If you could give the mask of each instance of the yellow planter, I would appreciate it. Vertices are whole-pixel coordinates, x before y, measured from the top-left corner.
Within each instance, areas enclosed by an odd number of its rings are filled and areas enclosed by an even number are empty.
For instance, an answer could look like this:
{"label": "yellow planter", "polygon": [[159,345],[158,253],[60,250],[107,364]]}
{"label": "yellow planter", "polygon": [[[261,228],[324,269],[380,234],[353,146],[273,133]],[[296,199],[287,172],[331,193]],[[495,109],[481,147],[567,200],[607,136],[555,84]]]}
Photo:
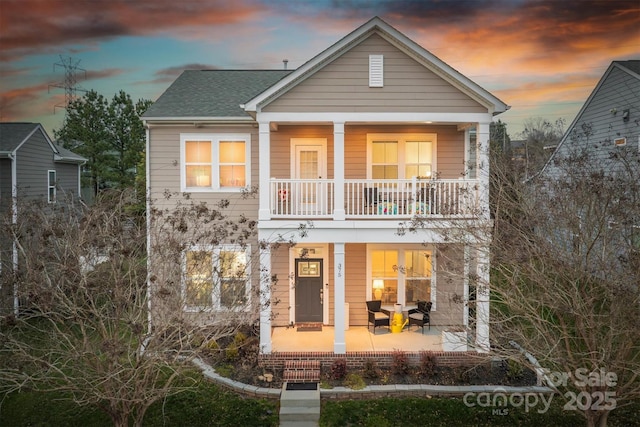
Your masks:
{"label": "yellow planter", "polygon": [[403,321],[403,317],[402,313],[395,313],[391,324],[390,327],[392,333],[400,333],[407,324],[409,320],[408,319],[404,320]]}

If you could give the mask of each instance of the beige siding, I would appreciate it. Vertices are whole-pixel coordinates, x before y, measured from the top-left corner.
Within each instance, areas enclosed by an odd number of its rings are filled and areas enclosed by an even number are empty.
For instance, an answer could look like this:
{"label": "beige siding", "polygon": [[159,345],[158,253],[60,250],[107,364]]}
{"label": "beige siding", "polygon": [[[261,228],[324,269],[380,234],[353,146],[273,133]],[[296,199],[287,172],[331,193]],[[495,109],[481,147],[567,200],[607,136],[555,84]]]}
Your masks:
{"label": "beige siding", "polygon": [[[180,133],[200,133],[204,134],[227,133],[251,134],[251,186],[257,186],[259,182],[258,171],[259,153],[257,129],[252,126],[237,126],[235,127],[207,127],[203,128],[187,127],[155,127],[150,130],[151,150],[150,148],[148,168],[150,172],[151,194],[152,200],[158,205],[163,206],[163,194],[167,191],[171,193],[180,191]],[[228,199],[230,203],[228,214],[235,218],[243,214],[251,219],[257,219],[258,203],[258,196],[244,198],[240,193],[218,192],[192,192],[191,196],[193,200],[205,202],[212,205],[223,199]]]}
{"label": "beige siding", "polygon": [[[456,126],[414,125],[347,125],[345,129],[345,179],[363,179],[367,176],[366,167],[367,133],[437,133],[437,171],[441,179],[454,179],[462,176],[464,169],[464,132],[457,130]],[[278,178],[289,178],[291,169],[291,138],[327,138],[327,170],[329,179],[334,178],[333,133],[333,126],[300,126],[280,126],[277,131],[271,133],[271,176]]]}
{"label": "beige siding", "polygon": [[290,290],[292,285],[290,277],[289,262],[289,248],[284,245],[272,250],[271,255],[271,274],[276,276],[278,280],[276,285],[272,289],[271,297],[272,304],[273,326],[285,326],[289,324],[291,302],[289,298]]}
{"label": "beige siding", "polygon": [[464,254],[462,246],[446,245],[439,245],[436,252],[436,310],[431,313],[431,321],[433,325],[461,325],[463,322],[463,316],[464,304],[458,301],[461,299],[464,293]]}
{"label": "beige siding", "polygon": [[366,244],[346,244],[345,257],[346,270],[345,279],[347,284],[345,291],[345,300],[349,305],[350,325],[367,325],[366,296]]}
{"label": "beige siding", "polygon": [[437,133],[437,146],[436,150],[437,168],[434,172],[439,172],[439,178],[446,179],[454,179],[462,176],[464,169],[464,132],[457,130],[456,126],[423,126],[415,125],[411,126],[389,125],[385,126],[379,125],[350,125],[345,128],[345,179],[362,179],[366,177],[366,160],[367,134],[372,133]]}
{"label": "beige siding", "polygon": [[[488,110],[376,34],[368,38],[265,107],[262,111],[271,112],[437,112],[484,112]],[[384,88],[369,88],[369,54],[384,54]]]}
{"label": "beige siding", "polygon": [[291,174],[291,138],[325,138],[327,141],[327,169],[328,177],[323,177],[331,179],[334,175],[333,136],[333,126],[308,126],[296,125],[294,126],[279,126],[278,131],[272,132],[270,136],[271,156],[271,176],[277,178],[290,178]]}

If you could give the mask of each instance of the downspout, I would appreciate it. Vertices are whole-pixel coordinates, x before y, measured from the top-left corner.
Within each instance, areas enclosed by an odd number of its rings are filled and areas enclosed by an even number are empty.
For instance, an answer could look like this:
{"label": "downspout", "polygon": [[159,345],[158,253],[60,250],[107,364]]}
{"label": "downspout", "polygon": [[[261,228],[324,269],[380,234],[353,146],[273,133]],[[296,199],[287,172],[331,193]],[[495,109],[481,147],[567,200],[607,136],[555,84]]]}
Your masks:
{"label": "downspout", "polygon": [[152,331],[151,314],[152,305],[151,303],[150,278],[151,264],[150,260],[151,244],[150,229],[151,231],[150,204],[151,191],[150,186],[150,160],[149,156],[150,140],[150,130],[145,121],[144,125],[146,129],[145,154],[145,187],[146,195],[145,199],[146,213],[145,217],[146,221],[146,250],[147,258],[146,262],[147,266],[146,283],[147,313],[147,325],[148,329],[147,334],[147,339],[143,345],[143,353],[151,336]]}
{"label": "downspout", "polygon": [[[10,153],[8,156],[11,161],[12,187],[12,224],[17,226],[18,212],[18,205],[17,207],[18,199],[17,174],[17,162],[15,153]],[[14,237],[12,244],[12,266],[14,275],[18,274],[18,251],[16,239]],[[16,283],[14,282],[13,286],[14,314],[17,316],[19,312],[19,302]]]}

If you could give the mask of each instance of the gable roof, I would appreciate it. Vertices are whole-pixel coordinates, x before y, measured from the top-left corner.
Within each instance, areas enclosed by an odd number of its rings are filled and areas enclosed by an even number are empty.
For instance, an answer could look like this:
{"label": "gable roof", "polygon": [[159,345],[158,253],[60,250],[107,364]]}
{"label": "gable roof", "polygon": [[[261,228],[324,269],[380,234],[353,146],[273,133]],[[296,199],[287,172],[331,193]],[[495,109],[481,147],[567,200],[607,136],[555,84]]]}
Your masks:
{"label": "gable roof", "polygon": [[[40,128],[41,130],[41,125],[37,123],[30,123],[14,122],[10,123],[4,122],[6,123],[0,123],[0,152],[7,153],[13,153],[35,132]],[[48,142],[51,143],[47,138]],[[44,130],[42,130],[45,135]]]}
{"label": "gable roof", "polygon": [[547,168],[555,159],[558,154],[566,143],[570,136],[572,131],[581,119],[585,111],[589,106],[596,95],[614,69],[617,69],[640,81],[640,60],[627,60],[623,61],[613,61],[603,75],[567,129],[560,142],[539,173],[539,175],[545,172]]}
{"label": "gable roof", "polygon": [[327,49],[314,57],[299,68],[253,98],[243,105],[244,109],[249,112],[258,112],[263,107],[289,90],[359,43],[367,38],[372,34],[378,34],[384,39],[401,50],[424,66],[485,107],[492,113],[496,114],[506,111],[509,107],[499,99],[448,65],[378,17],[374,17]]}
{"label": "gable roof", "polygon": [[7,157],[11,155],[15,155],[16,151],[35,133],[39,131],[45,139],[54,155],[54,161],[59,162],[80,163],[84,163],[87,159],[64,148],[52,142],[47,133],[44,129],[41,124],[37,123],[19,122],[5,122],[0,124],[0,157]]}
{"label": "gable roof", "polygon": [[250,116],[239,106],[249,100],[292,72],[291,70],[185,70],[175,81],[142,116],[143,120],[164,119],[190,119],[199,120],[216,118],[250,120]]}

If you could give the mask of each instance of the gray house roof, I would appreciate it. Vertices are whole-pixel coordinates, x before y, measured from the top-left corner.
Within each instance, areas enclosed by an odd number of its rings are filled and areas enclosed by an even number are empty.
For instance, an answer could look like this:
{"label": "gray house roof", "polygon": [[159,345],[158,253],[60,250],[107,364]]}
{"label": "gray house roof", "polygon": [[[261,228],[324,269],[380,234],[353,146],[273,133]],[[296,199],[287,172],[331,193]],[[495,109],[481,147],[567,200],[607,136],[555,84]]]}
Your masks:
{"label": "gray house roof", "polygon": [[0,123],[0,152],[7,153],[11,153],[15,151],[31,134],[37,130],[40,125],[37,123]]}
{"label": "gray house roof", "polygon": [[240,105],[256,96],[293,71],[291,70],[188,70],[183,72],[142,116],[144,120],[160,119],[219,118],[250,118]]}
{"label": "gray house roof", "polygon": [[6,157],[15,153],[26,140],[37,131],[40,131],[49,145],[54,155],[54,161],[58,162],[75,163],[85,163],[87,159],[60,146],[52,142],[46,132],[39,123],[19,122],[6,122],[0,124],[0,157]]}

